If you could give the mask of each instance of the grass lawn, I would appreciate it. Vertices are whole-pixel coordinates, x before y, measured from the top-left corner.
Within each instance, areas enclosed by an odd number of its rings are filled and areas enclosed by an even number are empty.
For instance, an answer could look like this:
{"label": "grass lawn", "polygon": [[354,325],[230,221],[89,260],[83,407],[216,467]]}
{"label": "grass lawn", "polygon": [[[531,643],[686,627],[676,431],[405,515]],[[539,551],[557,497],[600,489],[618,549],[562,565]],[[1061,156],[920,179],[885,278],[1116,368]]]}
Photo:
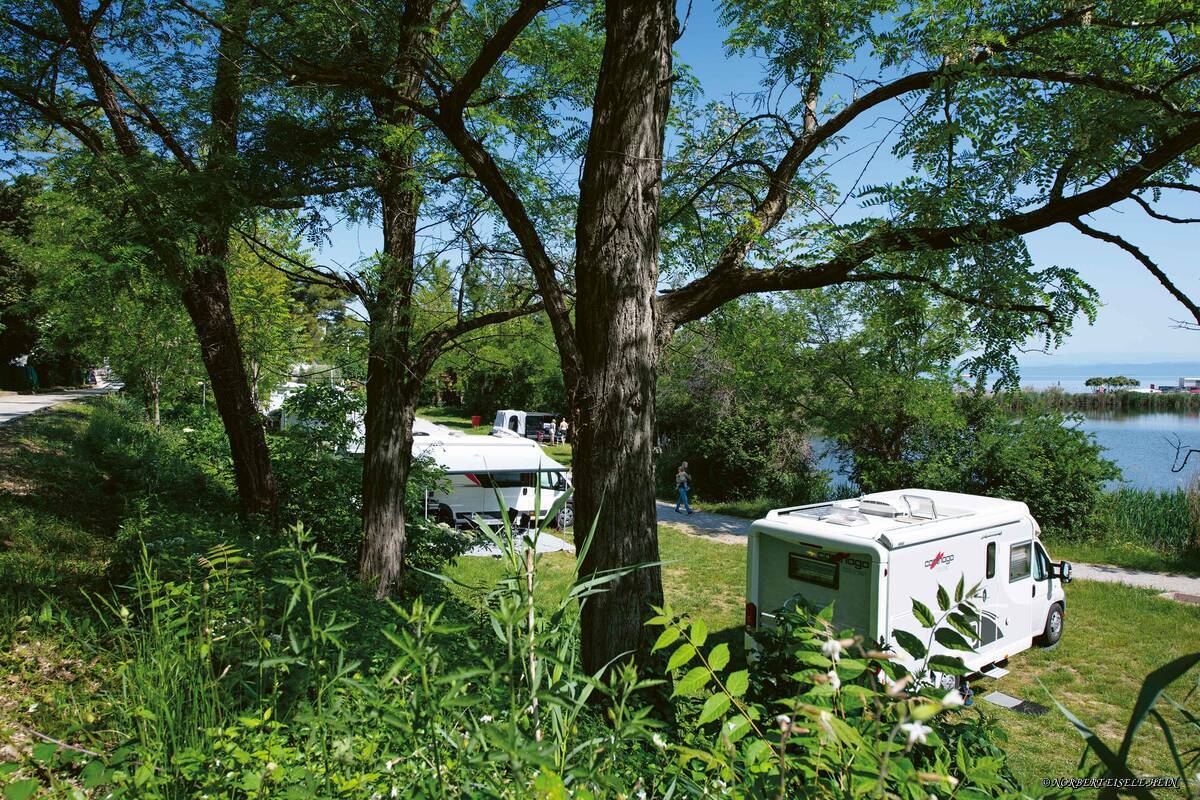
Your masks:
{"label": "grass lawn", "polygon": [[485,418],[479,426],[472,426],[470,418],[439,407],[423,407],[417,409],[417,415],[434,423],[458,430],[468,434],[477,435],[488,435],[491,430],[491,421]]}
{"label": "grass lawn", "polygon": [[[1116,749],[1144,676],[1165,662],[1196,649],[1200,636],[1200,608],[1161,600],[1153,592],[1116,585],[1076,581],[1067,588],[1067,623],[1062,641],[1052,650],[1035,649],[1013,657],[1008,666],[1010,674],[999,681],[983,680],[975,687],[979,697],[996,689],[1052,708],[1043,716],[1028,716],[979,701],[974,708],[1000,721],[1009,738],[1007,746],[1012,768],[1024,785],[1040,784],[1042,777],[1072,776],[1084,747],[1082,739],[1054,707],[1047,690]],[[676,610],[704,618],[716,640],[729,642],[734,662],[743,661],[742,627],[746,547],[693,537],[664,524],[659,530],[666,599]],[[1132,760],[1141,775],[1176,775],[1166,743],[1157,727],[1148,724],[1140,730]],[[496,578],[499,568],[493,559],[461,559],[451,573],[466,584],[485,585]],[[569,574],[573,556],[565,552],[545,556],[541,562],[543,579],[561,585]],[[1187,734],[1177,713],[1165,712],[1181,750],[1200,746],[1195,736]],[[482,598],[460,589],[462,599],[477,606]],[[1179,686],[1170,694],[1182,702],[1185,687]]]}
{"label": "grass lawn", "polygon": [[109,480],[85,459],[75,458],[75,451],[86,420],[85,409],[76,405],[63,405],[51,413],[38,413],[0,428],[0,589],[17,592],[24,587],[76,596],[76,588],[91,588],[105,573],[111,553],[121,499]]}

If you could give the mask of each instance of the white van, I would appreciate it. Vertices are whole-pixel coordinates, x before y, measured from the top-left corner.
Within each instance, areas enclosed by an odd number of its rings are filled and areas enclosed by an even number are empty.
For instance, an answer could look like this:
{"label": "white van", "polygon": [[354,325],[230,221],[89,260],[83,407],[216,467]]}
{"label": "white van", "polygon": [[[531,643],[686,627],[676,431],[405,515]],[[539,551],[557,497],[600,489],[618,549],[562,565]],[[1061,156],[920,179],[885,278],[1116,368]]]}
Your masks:
{"label": "white van", "polygon": [[551,424],[557,424],[563,415],[556,415],[543,412],[530,412],[518,410],[499,410],[496,414],[491,432],[492,436],[509,437],[522,437],[537,440],[549,439],[550,432],[546,425]]}
{"label": "white van", "polygon": [[871,639],[892,645],[901,664],[912,670],[919,665],[894,641],[893,630],[907,631],[925,639],[920,622],[914,617],[913,598],[938,614],[937,594],[939,583],[952,597],[961,576],[967,589],[981,585],[975,604],[979,612],[977,653],[953,652],[934,642],[931,654],[959,655],[971,671],[997,676],[1005,673],[995,664],[1029,648],[1035,640],[1049,646],[1062,636],[1065,616],[1064,584],[1070,580],[1070,563],[1053,563],[1039,539],[1040,529],[1024,503],[951,492],[905,489],[866,495],[859,499],[773,510],[752,525],[748,542],[746,622],[749,627],[774,626],[778,611],[799,599],[819,609],[833,602],[835,629],[852,628]]}
{"label": "white van", "polygon": [[[450,485],[448,490],[429,493],[426,502],[427,515],[457,528],[474,526],[475,517],[481,517],[491,524],[500,524],[504,511],[516,527],[532,527],[544,520],[551,507],[571,487],[567,468],[548,456],[537,443],[529,440],[478,436],[414,438],[413,457],[428,457],[445,472]],[[550,523],[559,529],[573,526],[573,506],[569,500]]]}

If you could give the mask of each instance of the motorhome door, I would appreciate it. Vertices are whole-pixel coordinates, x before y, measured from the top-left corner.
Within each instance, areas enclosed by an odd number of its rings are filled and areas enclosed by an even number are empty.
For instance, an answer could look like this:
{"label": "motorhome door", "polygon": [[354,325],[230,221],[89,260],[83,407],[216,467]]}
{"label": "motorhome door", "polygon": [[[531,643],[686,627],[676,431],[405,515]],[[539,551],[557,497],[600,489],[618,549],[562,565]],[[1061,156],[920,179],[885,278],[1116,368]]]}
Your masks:
{"label": "motorhome door", "polygon": [[1000,659],[1027,647],[1030,635],[1031,604],[1034,582],[1032,574],[1033,562],[1033,541],[1029,531],[1017,525],[998,532],[996,536],[985,536],[980,545],[985,548],[985,576],[980,595],[980,639],[979,652]]}
{"label": "motorhome door", "polygon": [[1030,613],[1031,631],[1033,636],[1042,635],[1053,599],[1055,580],[1053,575],[1049,558],[1040,542],[1034,542],[1033,553],[1033,586]]}
{"label": "motorhome door", "polygon": [[[1018,562],[1015,580],[1021,587],[1010,581],[1012,555],[1011,548],[1016,541],[1015,531],[1002,529],[983,533],[978,545],[984,552],[984,573],[978,598],[980,617],[978,624],[979,643],[977,648],[980,654],[1003,658],[1016,639],[1025,634],[1029,626],[1014,618],[1014,613],[1023,618],[1028,616],[1027,609],[1023,614],[1017,610],[1014,593],[1022,589],[1028,593],[1028,561],[1024,569]],[[1027,608],[1029,599],[1026,595],[1023,605]],[[1021,569],[1025,570],[1025,578],[1021,577]]]}

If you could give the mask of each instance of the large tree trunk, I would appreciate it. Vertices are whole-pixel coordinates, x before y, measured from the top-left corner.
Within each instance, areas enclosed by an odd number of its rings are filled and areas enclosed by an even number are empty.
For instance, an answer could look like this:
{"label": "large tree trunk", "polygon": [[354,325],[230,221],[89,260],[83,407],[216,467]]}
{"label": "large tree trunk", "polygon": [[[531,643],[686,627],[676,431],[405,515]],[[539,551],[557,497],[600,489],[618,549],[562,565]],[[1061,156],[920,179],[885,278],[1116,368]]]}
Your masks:
{"label": "large tree trunk", "polygon": [[207,372],[215,401],[229,441],[240,505],[243,514],[263,514],[273,517],[275,511],[276,489],[260,414],[252,399],[242,357],[240,342],[232,313],[224,264],[226,243],[215,244],[202,235],[198,244],[200,263],[188,274],[182,297],[199,340],[203,362]]}
{"label": "large tree trunk", "polygon": [[[577,221],[576,304],[579,374],[572,389],[575,433],[574,477],[577,539],[597,520],[596,532],[583,567],[584,574],[658,561],[653,444],[657,348],[654,298],[658,279],[658,215],[664,130],[670,94],[671,48],[677,28],[673,1],[619,1],[606,4],[606,46],[595,100]],[[648,651],[645,624],[651,605],[663,603],[661,572],[657,566],[641,568],[620,579],[608,592],[589,599],[583,610],[582,656],[585,670],[594,672],[624,654]]]}
{"label": "large tree trunk", "polygon": [[[214,188],[202,207],[202,228],[195,241],[196,263],[183,276],[183,299],[199,338],[203,358],[218,409],[229,440],[241,508],[244,514],[264,514],[274,520],[276,509],[276,488],[260,414],[251,392],[231,303],[226,268],[236,211],[230,197]],[[209,149],[204,171],[218,186],[235,178],[242,93],[240,82],[245,33],[249,25],[250,3],[245,0],[226,0],[227,21],[221,32],[210,103],[211,125],[208,135]]]}
{"label": "large tree trunk", "polygon": [[375,582],[377,598],[386,597],[401,584],[406,546],[405,496],[411,461],[416,394],[407,390],[409,383],[402,374],[397,374],[397,364],[376,351],[369,355],[363,474],[362,478],[364,537],[360,560],[360,572],[363,578]]}
{"label": "large tree trunk", "polygon": [[[401,583],[406,542],[404,501],[410,464],[415,404],[424,370],[412,357],[414,267],[417,220],[421,199],[419,184],[413,170],[413,142],[399,142],[385,148],[381,155],[381,173],[378,190],[381,201],[383,252],[376,291],[368,307],[370,318],[365,451],[363,468],[364,538],[360,560],[360,576],[377,584],[377,596],[383,598]],[[387,103],[377,103],[374,110],[380,119],[414,135],[412,114]]]}

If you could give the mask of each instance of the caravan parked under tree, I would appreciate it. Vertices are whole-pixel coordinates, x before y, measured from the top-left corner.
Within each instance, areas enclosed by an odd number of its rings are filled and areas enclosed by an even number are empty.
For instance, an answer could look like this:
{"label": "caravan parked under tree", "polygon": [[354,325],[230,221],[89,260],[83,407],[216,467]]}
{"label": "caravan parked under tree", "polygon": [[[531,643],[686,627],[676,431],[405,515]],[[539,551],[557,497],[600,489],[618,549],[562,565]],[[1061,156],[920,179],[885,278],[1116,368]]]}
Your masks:
{"label": "caravan parked under tree", "polygon": [[[428,514],[453,527],[471,527],[479,517],[494,525],[500,524],[503,511],[517,527],[532,527],[545,518],[554,503],[568,490],[570,485],[567,468],[547,455],[537,443],[528,440],[477,436],[461,436],[450,438],[414,439],[413,456],[428,458],[444,471],[449,484],[448,489],[430,493],[426,505]],[[573,508],[569,500],[551,523],[556,527],[564,530],[573,524]]]}
{"label": "caravan parked under tree", "polygon": [[[746,623],[749,627],[774,626],[778,611],[801,599],[817,609],[833,603],[835,629],[851,628],[884,645],[895,644],[894,630],[918,633],[923,628],[914,615],[913,599],[935,610],[939,583],[952,592],[961,576],[967,588],[980,584],[976,604],[980,612],[977,653],[950,652],[934,641],[931,654],[959,655],[970,670],[990,675],[1004,674],[994,665],[1038,642],[1051,646],[1061,637],[1065,618],[1064,583],[1070,580],[1070,564],[1053,564],[1039,539],[1040,529],[1024,503],[958,493],[907,489],[866,495],[858,499],[775,510],[752,525],[748,543]],[[919,666],[897,645],[898,661],[911,670]]]}

